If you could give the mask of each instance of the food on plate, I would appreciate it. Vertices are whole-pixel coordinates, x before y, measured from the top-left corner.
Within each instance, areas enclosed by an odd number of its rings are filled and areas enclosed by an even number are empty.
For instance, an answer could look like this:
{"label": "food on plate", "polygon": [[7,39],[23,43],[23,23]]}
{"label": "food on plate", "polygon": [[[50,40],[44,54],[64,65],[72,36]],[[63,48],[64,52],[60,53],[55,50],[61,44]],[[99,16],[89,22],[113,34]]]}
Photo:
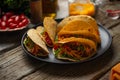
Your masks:
{"label": "food on plate", "polygon": [[21,29],[27,26],[30,22],[28,18],[23,14],[16,14],[12,12],[7,12],[5,13],[4,13],[0,19],[0,30],[4,31],[9,30],[7,31],[14,30]]}
{"label": "food on plate", "polygon": [[86,15],[79,15],[75,16],[70,16],[66,18],[63,19],[57,26],[57,32],[59,32],[63,27],[64,26],[70,22],[70,21],[75,20],[80,20],[84,21],[88,23],[98,32],[100,32],[98,30],[98,26],[95,19],[90,16]]}
{"label": "food on plate", "polygon": [[38,31],[39,37],[40,35],[43,40],[43,36],[42,35],[44,31],[44,27],[42,26],[37,26],[36,29],[37,33]]}
{"label": "food on plate", "polygon": [[34,29],[29,29],[27,32],[27,36],[24,40],[24,44],[28,51],[32,53],[30,54],[32,54],[36,56],[40,56],[44,57],[48,56],[49,52],[47,48],[45,43],[44,42],[38,34],[36,30]]}
{"label": "food on plate", "polygon": [[66,31],[60,31],[60,33],[59,33],[57,38],[59,38],[57,40],[59,41],[64,39],[67,38],[74,37],[79,38],[83,38],[88,39],[94,41],[97,45],[97,40],[96,36],[92,33],[88,31],[84,30],[78,31],[68,31],[64,30]]}
{"label": "food on plate", "polygon": [[53,52],[56,57],[56,58],[66,60],[72,61],[76,61],[85,60],[91,57],[96,54],[96,53],[98,46],[101,42],[100,36],[97,23],[96,22],[92,17],[85,15],[80,15],[78,16],[70,16],[64,19],[59,23],[58,22],[57,29],[57,40],[53,48]]}
{"label": "food on plate", "polygon": [[36,30],[38,34],[42,39],[45,43],[44,38],[42,34],[44,33],[44,27],[42,26],[38,26],[37,25]]}
{"label": "food on plate", "polygon": [[[59,41],[59,37],[61,34],[64,35],[63,32],[65,33],[66,32],[65,36],[66,34],[67,36],[67,32],[71,33],[72,31],[72,35],[76,34],[76,32],[79,33],[85,32],[85,31],[92,34],[92,36],[93,34],[95,38],[93,39],[96,39],[97,44],[98,43],[102,42],[100,40],[99,34],[98,36],[98,32],[96,32],[96,30],[92,27],[93,26],[88,23],[82,20],[78,20],[80,19],[76,20],[73,20],[71,21],[62,28],[58,33],[58,39]],[[81,37],[86,37],[84,36],[78,36]],[[82,35],[87,35],[83,33]],[[89,36],[90,35],[91,36],[89,33],[88,38]],[[75,37],[74,35],[73,37]],[[68,33],[68,35],[69,35],[69,34]],[[72,36],[71,35],[71,37],[72,37]]]}
{"label": "food on plate", "polygon": [[44,31],[44,27],[42,26],[37,26],[36,29],[38,33],[39,35],[40,33],[40,37],[41,35]]}
{"label": "food on plate", "polygon": [[41,34],[43,39],[45,42],[49,47],[53,47],[54,43],[54,41],[56,34],[56,29],[57,23],[53,18],[49,17],[45,17],[43,23],[44,30]]}
{"label": "food on plate", "polygon": [[[59,23],[56,22],[53,18],[49,17],[45,17],[43,21],[43,25],[41,26],[37,26],[36,29],[32,29],[27,32],[27,36],[28,35],[24,42],[26,45],[26,41],[28,43],[27,39],[28,40],[34,41],[34,43],[39,45],[40,46],[40,50],[42,50],[45,55],[48,55],[48,51],[47,48],[51,47],[53,52],[52,53],[54,54],[55,58],[62,60],[73,61],[75,62],[84,60],[88,59],[96,54],[97,50],[98,47],[101,42],[100,36],[97,23],[96,22],[92,17],[85,15],[80,15],[78,16],[70,16],[64,19]],[[36,48],[31,49],[31,47],[29,50],[29,46],[27,46],[28,50],[31,51],[35,55],[40,52],[42,51],[36,50]],[[32,42],[31,46],[33,44]],[[28,37],[31,36],[30,38]],[[29,45],[31,44],[27,44]],[[39,38],[41,39],[38,39]],[[38,47],[37,48],[38,50]],[[38,52],[35,52],[36,51]]]}
{"label": "food on plate", "polygon": [[108,80],[120,80],[120,63],[116,64],[111,70],[110,79]]}
{"label": "food on plate", "polygon": [[72,37],[70,38],[66,38],[56,43],[53,48],[53,52],[55,56],[59,59],[73,61],[81,61],[87,59],[92,56],[96,53],[96,47],[95,43],[91,40],[82,38],[76,38]]}

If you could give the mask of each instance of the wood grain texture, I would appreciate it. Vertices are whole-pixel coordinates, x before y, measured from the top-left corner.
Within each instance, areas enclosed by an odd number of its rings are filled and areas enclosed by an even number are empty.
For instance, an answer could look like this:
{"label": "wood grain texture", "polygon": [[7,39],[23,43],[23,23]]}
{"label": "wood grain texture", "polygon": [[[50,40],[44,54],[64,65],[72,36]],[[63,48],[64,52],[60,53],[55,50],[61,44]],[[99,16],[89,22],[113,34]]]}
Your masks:
{"label": "wood grain texture", "polygon": [[[59,64],[48,63],[36,60],[32,58],[27,56],[23,50],[20,44],[21,39],[23,35],[27,29],[19,32],[5,33],[0,33],[0,80],[108,80],[109,78],[110,70],[113,66],[119,62],[120,62],[120,24],[120,20],[112,20],[105,16],[105,15],[98,11],[98,12],[95,16],[96,21],[105,27],[109,31],[112,36],[113,40],[110,48],[102,55],[96,59],[95,59],[91,61],[80,64],[61,65]],[[63,15],[65,14],[60,14]]]}
{"label": "wood grain texture", "polygon": [[30,73],[44,65],[45,63],[43,64],[42,62],[34,60],[35,59],[29,59],[26,55],[25,56],[23,51],[21,47],[21,46],[18,47],[13,49],[5,53],[3,54],[5,55],[0,55],[0,79],[3,80],[15,80],[20,78]]}
{"label": "wood grain texture", "polygon": [[[110,70],[113,66],[114,65],[120,61],[120,57],[119,59],[120,54],[119,51],[120,47],[120,43],[116,43],[117,40],[120,40],[120,35],[115,35],[117,36],[113,37],[113,42],[110,49],[103,55],[95,60],[93,60],[93,61],[81,64],[67,65],[50,64],[46,64],[48,65],[43,67],[45,68],[42,68],[35,72],[23,78],[22,80],[97,80],[104,76],[106,72]],[[108,79],[107,75],[106,78]]]}

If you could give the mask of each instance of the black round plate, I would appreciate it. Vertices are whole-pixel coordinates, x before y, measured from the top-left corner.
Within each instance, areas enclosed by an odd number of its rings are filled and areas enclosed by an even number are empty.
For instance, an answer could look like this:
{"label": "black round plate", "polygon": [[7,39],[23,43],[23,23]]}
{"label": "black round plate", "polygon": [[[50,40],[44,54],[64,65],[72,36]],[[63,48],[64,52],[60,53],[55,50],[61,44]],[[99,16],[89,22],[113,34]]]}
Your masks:
{"label": "black round plate", "polygon": [[[107,29],[106,29],[102,26],[98,24],[99,28],[100,35],[101,39],[101,45],[99,45],[97,52],[97,54],[96,54],[90,58],[89,59],[77,62],[73,62],[60,60],[56,58],[55,57],[52,51],[52,50],[53,49],[48,47],[49,52],[49,56],[47,58],[43,58],[32,55],[26,48],[23,43],[24,40],[27,34],[26,35],[27,31],[23,36],[21,42],[22,47],[25,52],[25,53],[34,58],[41,61],[49,62],[53,63],[66,64],[81,63],[93,60],[94,59],[105,53],[106,50],[110,47],[112,40],[112,38],[110,34]],[[38,25],[43,25],[41,24],[40,24]],[[37,24],[36,28],[38,26]]]}

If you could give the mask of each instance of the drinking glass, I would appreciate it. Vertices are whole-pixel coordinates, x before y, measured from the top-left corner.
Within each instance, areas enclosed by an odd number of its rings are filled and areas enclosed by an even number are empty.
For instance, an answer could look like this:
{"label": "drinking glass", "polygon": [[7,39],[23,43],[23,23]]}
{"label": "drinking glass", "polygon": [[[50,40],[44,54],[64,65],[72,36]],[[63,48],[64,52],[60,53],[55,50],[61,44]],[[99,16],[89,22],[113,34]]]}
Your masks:
{"label": "drinking glass", "polygon": [[114,20],[119,18],[120,16],[120,1],[114,0],[96,0],[95,3],[97,6],[99,11],[100,11],[106,15],[104,16],[108,16],[106,17],[110,18]]}
{"label": "drinking glass", "polygon": [[69,0],[69,14],[70,16],[75,15],[88,15],[93,16],[95,12],[95,8],[93,3],[89,0]]}

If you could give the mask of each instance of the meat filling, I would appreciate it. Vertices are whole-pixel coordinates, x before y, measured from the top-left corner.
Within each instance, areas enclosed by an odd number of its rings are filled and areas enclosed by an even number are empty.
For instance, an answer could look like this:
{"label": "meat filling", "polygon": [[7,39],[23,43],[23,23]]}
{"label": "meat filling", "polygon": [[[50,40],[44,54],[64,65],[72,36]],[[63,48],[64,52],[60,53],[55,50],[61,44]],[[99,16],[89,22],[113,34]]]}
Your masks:
{"label": "meat filling", "polygon": [[[80,59],[81,57],[85,58],[85,57],[89,57],[94,52],[94,49],[87,45],[85,45],[75,42],[74,43],[72,42],[72,43],[67,43],[57,47],[54,47],[54,49],[59,50],[60,53],[59,54],[63,55],[63,56],[66,56],[67,55],[67,57],[71,58]],[[60,49],[60,50],[59,49]]]}
{"label": "meat filling", "polygon": [[47,32],[44,32],[43,37],[44,35],[45,40],[48,45],[53,46],[53,43],[49,36]]}
{"label": "meat filling", "polygon": [[40,47],[33,42],[28,36],[24,41],[25,46],[28,48],[29,48],[30,52],[34,55],[37,56],[42,55],[46,55],[46,52],[42,49],[40,48],[42,47]]}
{"label": "meat filling", "polygon": [[78,34],[64,34],[66,35],[62,35],[58,36],[58,40],[60,40],[66,38],[73,37],[80,38],[84,38],[92,40],[95,42],[97,41],[94,39],[94,36],[86,36]]}

